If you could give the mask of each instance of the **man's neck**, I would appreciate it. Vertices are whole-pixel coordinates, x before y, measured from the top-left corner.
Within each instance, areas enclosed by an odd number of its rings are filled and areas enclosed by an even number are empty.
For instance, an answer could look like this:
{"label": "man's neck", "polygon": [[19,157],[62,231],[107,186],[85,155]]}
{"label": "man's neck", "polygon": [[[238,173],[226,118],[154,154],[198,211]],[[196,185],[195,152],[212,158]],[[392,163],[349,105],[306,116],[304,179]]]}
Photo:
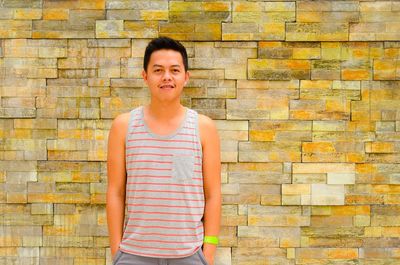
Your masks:
{"label": "man's neck", "polygon": [[182,112],[183,112],[184,107],[181,105],[179,101],[178,101],[174,103],[169,102],[164,104],[163,102],[159,102],[151,101],[147,108],[148,112],[152,117],[153,118],[160,121],[170,121],[170,120],[175,118]]}

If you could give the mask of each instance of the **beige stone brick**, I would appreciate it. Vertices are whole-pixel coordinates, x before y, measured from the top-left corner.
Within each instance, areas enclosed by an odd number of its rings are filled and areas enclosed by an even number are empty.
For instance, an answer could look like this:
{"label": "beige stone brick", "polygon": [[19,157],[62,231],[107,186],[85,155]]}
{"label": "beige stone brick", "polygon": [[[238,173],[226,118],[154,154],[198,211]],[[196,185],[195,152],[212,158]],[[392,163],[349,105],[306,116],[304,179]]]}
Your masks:
{"label": "beige stone brick", "polygon": [[53,204],[49,204],[33,203],[31,207],[31,214],[46,214],[50,215],[53,214]]}
{"label": "beige stone brick", "polygon": [[236,22],[232,23],[222,23],[222,40],[228,41],[237,40],[243,41],[262,40],[284,40],[285,36],[285,23],[264,23],[260,24],[252,22]]}
{"label": "beige stone brick", "polygon": [[[299,161],[300,159],[300,149],[299,144],[289,143],[282,143],[276,144],[272,142],[239,142],[239,162],[248,162],[252,161],[257,162],[266,162]],[[268,149],[268,152],[264,151]]]}
{"label": "beige stone brick", "polygon": [[344,185],[336,184],[311,184],[311,201],[312,205],[344,205]]}
{"label": "beige stone brick", "polygon": [[283,169],[281,163],[238,163],[234,164],[228,164],[228,177],[230,183],[263,183],[278,184],[283,183],[287,180],[288,176],[281,174]]}
{"label": "beige stone brick", "polygon": [[353,173],[329,173],[328,171],[327,176],[327,184],[355,184],[355,174]]}

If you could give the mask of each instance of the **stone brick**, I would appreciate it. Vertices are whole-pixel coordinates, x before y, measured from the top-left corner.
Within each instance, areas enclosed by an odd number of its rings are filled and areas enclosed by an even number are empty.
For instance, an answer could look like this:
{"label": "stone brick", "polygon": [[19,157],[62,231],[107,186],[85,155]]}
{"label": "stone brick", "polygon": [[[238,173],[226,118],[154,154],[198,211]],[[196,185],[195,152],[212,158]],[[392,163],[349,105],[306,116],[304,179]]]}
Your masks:
{"label": "stone brick", "polygon": [[53,204],[45,204],[37,203],[39,204],[34,203],[36,204],[32,204],[31,209],[31,214],[46,214],[50,215],[53,214]]}
{"label": "stone brick", "polygon": [[228,41],[235,40],[245,41],[258,40],[285,40],[285,23],[265,23],[259,24],[252,22],[236,22],[232,23],[222,23],[222,40]]}
{"label": "stone brick", "polygon": [[221,27],[220,23],[180,23],[160,22],[159,28],[159,32],[160,36],[168,36],[174,38],[178,40],[192,40],[190,41],[197,40],[195,41],[221,40]]}
{"label": "stone brick", "polygon": [[228,171],[228,177],[231,183],[260,183],[277,184],[286,183],[290,181],[288,175],[282,174],[282,167],[281,163],[239,163],[237,164],[229,164]]}
{"label": "stone brick", "polygon": [[[272,162],[295,161],[299,161],[300,157],[300,148],[299,144],[284,142],[278,144],[271,142],[239,142],[239,161],[244,162],[248,162],[252,161],[259,162]],[[270,150],[266,153],[265,150]],[[283,153],[282,150],[286,150]]]}
{"label": "stone brick", "polygon": [[129,9],[150,10],[167,10],[168,8],[168,1],[166,0],[158,0],[152,1],[148,0],[140,1],[140,2],[133,0],[108,0],[106,3],[106,9]]}
{"label": "stone brick", "polygon": [[14,17],[12,18],[19,20],[28,20],[41,19],[42,17],[42,9],[15,9],[14,12]]}
{"label": "stone brick", "polygon": [[248,73],[249,79],[285,80],[294,79],[309,79],[310,75],[310,62],[305,60],[289,60],[267,59],[248,59]]}
{"label": "stone brick", "polygon": [[311,197],[311,201],[312,205],[344,205],[344,185],[335,184],[312,184]]}
{"label": "stone brick", "polygon": [[32,22],[28,20],[0,20],[0,38],[31,38],[32,34]]}
{"label": "stone brick", "polygon": [[376,80],[399,80],[400,78],[400,69],[399,64],[400,66],[399,60],[374,60],[373,69],[373,79]]}
{"label": "stone brick", "polygon": [[42,10],[43,14],[43,19],[46,20],[68,20],[69,18],[69,9],[55,8],[47,8]]}
{"label": "stone brick", "polygon": [[348,41],[349,39],[348,35],[349,27],[348,23],[286,23],[286,40],[289,41]]}
{"label": "stone brick", "polygon": [[251,206],[249,209],[248,218],[249,226],[278,226],[302,226],[309,225],[309,220],[308,216],[303,216],[300,211],[296,210],[300,208],[286,206],[288,207],[270,206]]}

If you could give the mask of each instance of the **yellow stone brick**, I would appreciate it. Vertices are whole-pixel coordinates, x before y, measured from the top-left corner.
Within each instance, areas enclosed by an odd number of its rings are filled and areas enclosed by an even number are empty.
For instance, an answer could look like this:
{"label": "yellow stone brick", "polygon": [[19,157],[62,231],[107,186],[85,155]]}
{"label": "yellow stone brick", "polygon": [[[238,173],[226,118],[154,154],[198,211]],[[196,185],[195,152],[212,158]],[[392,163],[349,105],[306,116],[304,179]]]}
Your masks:
{"label": "yellow stone brick", "polygon": [[390,237],[400,237],[400,227],[369,227],[372,228],[376,228],[374,229],[378,231],[379,232],[374,234],[379,237],[381,237],[379,236]]}
{"label": "yellow stone brick", "polygon": [[302,248],[307,247],[309,247],[309,237],[303,236],[301,236],[300,241],[300,245]]}
{"label": "yellow stone brick", "polygon": [[91,204],[106,204],[106,194],[92,194],[91,197]]}
{"label": "yellow stone brick", "polygon": [[27,203],[27,194],[25,193],[8,192],[7,195],[7,203]]}
{"label": "yellow stone brick", "polygon": [[368,70],[357,70],[349,69],[346,69],[342,70],[342,79],[345,80],[369,80],[370,78],[370,71]]}
{"label": "yellow stone brick", "polygon": [[296,13],[296,17],[297,17],[296,21],[299,22],[323,22],[325,19],[326,13],[324,12],[309,12],[301,11]]}
{"label": "yellow stone brick", "polygon": [[356,215],[358,216],[354,216],[354,226],[359,227],[365,227],[370,226],[371,222],[371,220],[370,216],[360,215]]}
{"label": "yellow stone brick", "polygon": [[105,4],[106,0],[78,0],[78,5],[79,9],[105,9]]}
{"label": "yellow stone brick", "polygon": [[168,20],[169,16],[168,11],[166,10],[140,10],[140,16],[142,20],[150,20],[148,21],[155,20]]}
{"label": "yellow stone brick", "polygon": [[335,148],[331,142],[304,142],[302,145],[302,151],[308,153],[314,153],[312,152],[321,153],[329,153],[336,152]]}
{"label": "yellow stone brick", "polygon": [[57,225],[55,226],[44,226],[43,229],[43,235],[46,236],[65,236],[72,235],[75,233],[75,229],[70,225],[61,226]]}
{"label": "yellow stone brick", "polygon": [[171,1],[169,4],[169,11],[173,11],[174,12],[179,11],[177,12],[197,11],[201,11],[203,10],[203,6],[201,2],[185,2],[175,1]]}
{"label": "yellow stone brick", "polygon": [[384,195],[384,203],[387,204],[398,204],[398,203],[400,199],[400,194],[388,194]]}
{"label": "yellow stone brick", "polygon": [[275,137],[275,132],[273,131],[252,130],[251,130],[249,134],[250,138],[250,141],[273,141]]}
{"label": "yellow stone brick", "polygon": [[373,185],[372,188],[373,192],[379,194],[400,194],[400,186],[398,185]]}
{"label": "yellow stone brick", "polygon": [[26,8],[20,9],[19,8],[14,10],[14,19],[24,20],[41,19],[42,17],[42,9],[24,9]]}
{"label": "yellow stone brick", "polygon": [[356,206],[349,206],[345,205],[347,206],[335,206],[331,207],[331,213],[329,214],[336,216],[341,215],[352,215],[350,216],[356,215]]}
{"label": "yellow stone brick", "polygon": [[290,248],[299,247],[300,245],[299,239],[297,237],[293,236],[294,237],[281,238],[279,243],[279,247],[282,248]]}
{"label": "yellow stone brick", "polygon": [[356,208],[356,214],[359,215],[370,215],[371,207],[370,205],[357,205]]}
{"label": "yellow stone brick", "polygon": [[28,202],[49,203],[89,203],[90,201],[90,196],[86,194],[76,193],[69,193],[61,194],[63,193],[51,194],[43,194],[29,193],[28,196]]}
{"label": "yellow stone brick", "polygon": [[264,9],[263,8],[262,3],[256,2],[234,2],[233,5],[233,11],[236,12],[252,12],[250,11],[257,12],[261,12],[259,11]]}
{"label": "yellow stone brick", "polygon": [[11,257],[15,256],[16,258],[19,254],[19,249],[21,248],[17,247],[5,247],[7,246],[0,248],[0,256],[4,257],[8,256]]}
{"label": "yellow stone brick", "polygon": [[395,61],[391,60],[374,60],[374,70],[395,70],[395,65],[396,67]]}
{"label": "yellow stone brick", "polygon": [[334,259],[357,259],[358,257],[358,250],[357,248],[353,249],[349,248],[348,249],[344,248],[339,248],[337,249],[328,249],[327,252],[327,258]]}
{"label": "yellow stone brick", "polygon": [[307,194],[311,194],[311,186],[308,184],[282,184],[282,194],[285,195],[298,195]]}
{"label": "yellow stone brick", "polygon": [[288,248],[286,249],[287,253],[286,251],[287,256],[285,256],[289,259],[295,259],[295,248]]}
{"label": "yellow stone brick", "polygon": [[294,48],[292,58],[295,59],[319,59],[321,56],[321,49],[319,48]]}
{"label": "yellow stone brick", "polygon": [[367,153],[391,153],[395,152],[394,149],[394,143],[392,142],[366,142],[365,145],[365,149]]}
{"label": "yellow stone brick", "polygon": [[232,5],[228,2],[203,2],[202,5],[202,9],[207,12],[208,11],[230,11],[230,5]]}
{"label": "yellow stone brick", "polygon": [[383,229],[386,229],[382,227],[365,227],[364,231],[364,235],[367,237],[381,237],[383,234]]}
{"label": "yellow stone brick", "polygon": [[332,206],[312,206],[311,211],[312,211],[312,215],[332,215]]}
{"label": "yellow stone brick", "polygon": [[259,48],[274,48],[283,47],[283,42],[266,42],[260,41],[258,44]]}

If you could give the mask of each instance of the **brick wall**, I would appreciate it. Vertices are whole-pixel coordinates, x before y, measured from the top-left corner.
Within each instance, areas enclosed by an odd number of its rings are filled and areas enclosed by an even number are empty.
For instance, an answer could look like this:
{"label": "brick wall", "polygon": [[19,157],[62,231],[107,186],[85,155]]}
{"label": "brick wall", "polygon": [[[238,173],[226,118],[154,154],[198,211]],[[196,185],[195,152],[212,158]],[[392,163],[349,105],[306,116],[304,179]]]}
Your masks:
{"label": "brick wall", "polygon": [[222,139],[223,214],[220,246],[216,265],[316,264],[345,265],[400,264],[400,1],[225,1],[43,0],[1,0],[0,8],[0,264],[81,265],[110,264],[105,211],[107,137],[112,120],[116,115],[148,102],[148,92],[140,77],[144,49],[150,38],[165,35],[180,39],[188,49],[192,76],[183,96],[183,104],[215,119]]}

